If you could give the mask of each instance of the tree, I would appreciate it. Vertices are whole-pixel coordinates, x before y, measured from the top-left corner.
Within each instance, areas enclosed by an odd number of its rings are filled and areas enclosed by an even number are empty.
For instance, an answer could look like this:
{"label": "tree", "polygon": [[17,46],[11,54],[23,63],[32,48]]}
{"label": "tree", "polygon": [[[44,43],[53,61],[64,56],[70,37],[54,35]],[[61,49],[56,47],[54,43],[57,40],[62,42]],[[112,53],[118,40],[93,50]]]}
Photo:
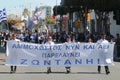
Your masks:
{"label": "tree", "polygon": [[17,24],[15,23],[20,23],[20,20],[15,19],[17,20],[12,19],[8,19],[7,23],[10,31],[11,30],[13,29],[12,26],[13,25]]}
{"label": "tree", "polygon": [[56,23],[56,19],[50,18],[52,17],[47,17],[46,19],[46,23],[49,24],[55,24]]}

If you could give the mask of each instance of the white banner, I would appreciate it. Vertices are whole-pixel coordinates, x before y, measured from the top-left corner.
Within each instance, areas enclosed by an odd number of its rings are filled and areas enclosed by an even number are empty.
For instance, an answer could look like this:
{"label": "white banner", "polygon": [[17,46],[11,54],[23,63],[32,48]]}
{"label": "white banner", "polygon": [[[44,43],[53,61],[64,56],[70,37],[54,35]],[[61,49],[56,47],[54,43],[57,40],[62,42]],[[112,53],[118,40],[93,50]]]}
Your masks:
{"label": "white banner", "polygon": [[57,66],[55,67],[64,66],[89,66],[106,65],[112,65],[113,61],[113,54],[114,44],[106,44],[88,43],[70,43],[56,44],[52,45],[46,44],[37,44],[21,42],[8,41],[7,44],[7,54],[6,65],[10,65],[25,66],[41,66],[45,67],[50,66]]}

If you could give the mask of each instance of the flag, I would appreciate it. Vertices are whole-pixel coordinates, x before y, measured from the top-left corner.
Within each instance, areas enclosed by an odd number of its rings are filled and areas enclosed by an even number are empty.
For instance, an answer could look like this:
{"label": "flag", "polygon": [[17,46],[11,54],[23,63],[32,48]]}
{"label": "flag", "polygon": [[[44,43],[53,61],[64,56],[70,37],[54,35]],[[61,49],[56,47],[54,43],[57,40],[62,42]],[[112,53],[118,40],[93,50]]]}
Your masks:
{"label": "flag", "polygon": [[32,29],[34,25],[32,20],[31,20],[30,16],[28,16],[27,27],[27,28]]}
{"label": "flag", "polygon": [[33,17],[33,22],[34,24],[38,24],[38,18],[35,14]]}
{"label": "flag", "polygon": [[45,20],[46,18],[46,9],[42,9],[41,12],[40,17],[39,15],[40,18]]}
{"label": "flag", "polygon": [[36,24],[38,24],[39,20],[42,20],[40,19],[45,20],[46,18],[46,9],[43,9],[35,13],[34,14],[33,19],[33,23]]}
{"label": "flag", "polygon": [[2,10],[0,10],[0,22],[7,20],[7,17],[5,8]]}
{"label": "flag", "polygon": [[35,13],[35,16],[39,17],[37,18],[40,19],[44,19],[42,20],[46,19],[46,9],[43,9]]}

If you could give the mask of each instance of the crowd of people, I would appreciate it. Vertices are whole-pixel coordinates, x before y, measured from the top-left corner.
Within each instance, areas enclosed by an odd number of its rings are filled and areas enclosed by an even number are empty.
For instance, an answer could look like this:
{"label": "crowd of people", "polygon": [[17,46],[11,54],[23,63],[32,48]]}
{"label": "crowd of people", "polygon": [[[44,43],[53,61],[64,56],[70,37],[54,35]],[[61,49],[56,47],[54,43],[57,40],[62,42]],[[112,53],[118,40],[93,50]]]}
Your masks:
{"label": "crowd of people", "polygon": [[[75,41],[82,42],[88,42],[89,37],[90,38],[94,41],[92,42],[95,42],[99,39],[101,38],[101,34],[96,32],[97,33],[92,34],[88,32],[90,31],[83,32],[85,33],[73,32],[68,32],[68,33],[64,31],[62,32],[58,32],[54,33],[52,32],[48,33],[44,32],[38,32],[36,29],[34,32],[30,31],[24,32],[17,32],[16,35],[17,33],[17,38],[21,40],[21,41],[28,42],[37,43],[41,44],[45,42],[47,37],[50,36],[52,36],[54,42],[57,43],[62,43],[66,42],[67,35],[68,36],[72,37],[71,38],[71,39],[75,39]],[[4,41],[7,40],[9,40],[10,35],[14,33],[12,32],[4,32],[6,31],[0,33],[0,45],[4,45]],[[120,44],[118,43],[119,41],[118,37],[119,39],[119,35],[118,33],[116,38],[109,33],[106,33],[106,38],[109,42],[113,41],[117,41],[117,44]],[[118,40],[115,40],[116,39]]]}
{"label": "crowd of people", "polygon": [[[1,32],[0,35],[0,45],[3,47],[7,46],[6,45],[6,41],[9,40],[14,39],[14,36],[17,38],[14,40],[19,39],[20,41],[27,42],[28,42],[40,44],[51,44],[49,45],[60,43],[65,43],[80,42],[87,42],[92,43],[96,42],[101,43],[107,42],[108,43],[112,41],[115,41],[117,46],[118,46],[117,49],[119,53],[120,49],[119,51],[120,47],[120,37],[118,33],[116,38],[109,33],[105,34],[100,34],[96,33],[92,34],[88,32],[88,31],[84,33],[74,32],[70,32],[66,33],[64,30],[64,32],[60,32],[52,33],[54,32],[48,33],[35,31],[33,32],[29,31],[27,32],[16,32],[18,33],[9,32],[5,33],[7,32]],[[11,66],[11,71],[9,72],[14,73],[16,70],[16,66]],[[69,66],[64,68],[66,68],[66,73],[70,73],[71,71],[71,67]],[[107,74],[111,73],[110,72],[108,66],[105,66],[106,75]],[[50,73],[51,71],[51,67],[47,67],[47,73]],[[101,67],[99,64],[98,69],[98,73],[102,72],[101,71]],[[116,54],[119,56],[120,58],[120,54]]]}

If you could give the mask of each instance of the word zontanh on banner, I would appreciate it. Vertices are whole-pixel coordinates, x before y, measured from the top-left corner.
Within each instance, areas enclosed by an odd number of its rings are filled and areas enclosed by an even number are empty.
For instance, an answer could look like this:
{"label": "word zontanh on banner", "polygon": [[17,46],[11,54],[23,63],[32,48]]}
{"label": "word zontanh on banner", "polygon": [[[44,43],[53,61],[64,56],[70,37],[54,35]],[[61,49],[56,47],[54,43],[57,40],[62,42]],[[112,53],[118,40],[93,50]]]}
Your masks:
{"label": "word zontanh on banner", "polygon": [[113,63],[113,57],[114,43],[112,44],[107,44],[89,43],[66,43],[50,45],[46,44],[37,44],[22,42],[8,41],[7,44],[7,54],[6,65],[26,66],[33,66],[50,67],[54,66],[55,67],[65,66],[63,67],[70,66],[90,66],[107,65],[112,65]]}

